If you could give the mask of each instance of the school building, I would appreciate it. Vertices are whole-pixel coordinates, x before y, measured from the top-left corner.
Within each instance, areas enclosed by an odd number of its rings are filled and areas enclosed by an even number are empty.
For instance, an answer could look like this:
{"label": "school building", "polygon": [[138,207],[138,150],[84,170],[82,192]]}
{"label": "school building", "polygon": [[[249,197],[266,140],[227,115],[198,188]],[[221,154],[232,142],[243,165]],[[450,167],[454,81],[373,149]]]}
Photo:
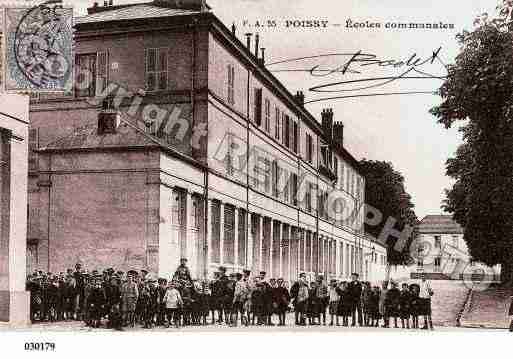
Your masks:
{"label": "school building", "polygon": [[[75,21],[75,90],[69,94],[32,96],[30,111],[28,270],[40,269],[58,273],[80,261],[89,269],[114,267],[122,270],[146,268],[162,276],[171,276],[182,257],[186,257],[194,277],[209,277],[221,264],[230,271],[265,270],[268,276],[294,280],[300,271],[345,279],[353,272],[359,272],[363,278],[379,279],[374,273],[382,273],[386,262],[386,249],[367,238],[363,230],[365,191],[365,179],[360,173],[357,160],[344,147],[343,115],[326,108],[318,119],[305,108],[303,94],[299,91],[294,95],[267,70],[259,39],[253,36],[241,39],[235,28],[228,29],[204,2],[197,0],[182,1],[161,0],[141,4],[93,6]],[[331,192],[339,191],[345,210],[341,219],[330,219]]]}

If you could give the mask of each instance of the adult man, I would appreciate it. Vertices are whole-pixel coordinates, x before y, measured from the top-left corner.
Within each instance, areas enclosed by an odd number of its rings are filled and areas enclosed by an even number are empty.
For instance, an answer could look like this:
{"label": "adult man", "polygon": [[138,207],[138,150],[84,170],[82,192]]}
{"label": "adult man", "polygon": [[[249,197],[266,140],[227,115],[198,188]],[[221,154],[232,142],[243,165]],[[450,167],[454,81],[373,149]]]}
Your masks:
{"label": "adult man", "polygon": [[84,291],[85,287],[85,281],[81,264],[77,262],[75,266],[75,271],[73,274],[75,281],[76,294],[75,299],[75,316],[77,320],[80,320],[84,310],[84,303],[85,295]]}
{"label": "adult man", "polygon": [[181,258],[180,260],[180,264],[176,270],[174,274],[173,279],[175,281],[181,281],[192,282],[192,278],[191,277],[189,268],[187,266],[187,259],[185,258]]}
{"label": "adult man", "polygon": [[305,273],[300,273],[298,281],[294,283],[292,287],[290,292],[294,307],[295,313],[295,325],[306,325],[305,318],[306,306],[308,299],[308,284]]}
{"label": "adult man", "polygon": [[233,301],[231,322],[233,326],[237,326],[238,316],[239,311],[241,315],[241,324],[245,325],[249,324],[245,317],[245,303],[249,295],[249,285],[245,277],[241,274],[237,272],[236,277],[237,281],[235,285],[234,296]]}
{"label": "adult man", "polygon": [[273,302],[276,306],[276,311],[278,315],[279,319],[279,326],[285,326],[286,319],[286,315],[288,308],[290,300],[290,295],[287,289],[284,284],[284,279],[280,277],[277,281],[277,286],[273,288]]}
{"label": "adult man", "polygon": [[121,291],[122,303],[123,308],[122,309],[124,317],[125,324],[129,325],[134,327],[135,323],[135,314],[136,306],[139,296],[139,292],[138,287],[134,279],[138,272],[132,270],[127,273],[127,282],[123,286]]}
{"label": "adult man", "polygon": [[[329,302],[329,298],[328,289],[325,283],[324,282],[324,278],[321,274],[317,278],[316,296],[318,299],[319,305],[318,303],[319,308],[320,316],[322,316],[322,321],[323,325],[326,325],[326,310]],[[320,320],[319,318],[319,322],[320,324]]]}
{"label": "adult man", "polygon": [[218,268],[219,275],[218,279],[213,283],[213,296],[215,296],[215,300],[217,304],[218,314],[218,323],[223,323],[223,313],[226,321],[229,321],[229,313],[225,313],[226,307],[226,301],[228,289],[228,285],[229,279],[226,275],[226,268],[222,266]]}
{"label": "adult man", "polygon": [[434,330],[433,326],[431,314],[431,298],[434,293],[432,289],[429,281],[427,281],[426,275],[424,272],[421,277],[420,289],[419,293],[420,305],[420,314],[424,316],[424,325],[422,329],[429,329]]}
{"label": "adult man", "polygon": [[349,298],[351,306],[352,326],[356,326],[356,314],[358,314],[358,320],[359,326],[363,326],[362,310],[361,301],[362,287],[361,283],[358,279],[360,274],[354,272],[351,276],[351,281],[348,285],[348,290]]}
{"label": "adult man", "polygon": [[260,282],[262,286],[262,295],[263,305],[262,312],[264,320],[265,325],[273,326],[272,319],[272,310],[273,312],[272,303],[272,291],[271,287],[269,283],[265,281],[266,273],[265,271],[260,271]]}

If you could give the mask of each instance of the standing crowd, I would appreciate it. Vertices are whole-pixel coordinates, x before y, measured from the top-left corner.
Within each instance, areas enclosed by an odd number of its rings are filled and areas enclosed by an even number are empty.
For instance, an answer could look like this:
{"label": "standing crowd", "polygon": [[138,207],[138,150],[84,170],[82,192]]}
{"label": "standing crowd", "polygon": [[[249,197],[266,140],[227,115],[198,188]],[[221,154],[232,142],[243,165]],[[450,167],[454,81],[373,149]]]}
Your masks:
{"label": "standing crowd", "polygon": [[301,273],[298,279],[289,289],[284,280],[271,278],[268,282],[264,271],[252,277],[250,270],[226,275],[226,268],[220,266],[213,281],[192,280],[185,257],[170,281],[163,278],[153,278],[146,270],[122,272],[109,268],[101,273],[96,270],[89,273],[79,264],[63,273],[56,275],[39,271],[28,276],[27,287],[31,294],[30,314],[32,322],[57,321],[84,321],[86,325],[95,328],[103,327],[120,330],[142,324],[143,328],[162,327],[176,327],[222,323],[230,326],[245,325],[285,326],[287,322],[287,312],[294,311],[295,325],[300,326],[312,325],[384,327],[390,327],[412,329],[420,328],[419,319],[423,319],[422,329],[433,329],[431,317],[431,299],[433,292],[428,281],[424,277],[420,284],[402,284],[401,289],[396,282],[384,282],[381,287],[373,286],[368,282],[360,282],[356,273],[351,276],[351,281],[332,280],[327,284],[322,275],[317,276],[316,281],[308,282],[305,273]]}

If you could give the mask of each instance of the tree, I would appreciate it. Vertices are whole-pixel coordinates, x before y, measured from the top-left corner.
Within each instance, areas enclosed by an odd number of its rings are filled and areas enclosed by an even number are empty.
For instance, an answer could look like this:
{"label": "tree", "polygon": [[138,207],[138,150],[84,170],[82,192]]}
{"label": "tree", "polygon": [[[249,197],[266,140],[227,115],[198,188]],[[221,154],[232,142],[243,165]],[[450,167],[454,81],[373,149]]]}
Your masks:
{"label": "tree", "polygon": [[[411,200],[411,196],[405,192],[404,177],[401,173],[395,170],[390,162],[378,161],[374,161],[364,159],[360,161],[360,167],[366,180],[366,188],[365,193],[366,203],[377,209],[381,212],[383,220],[379,225],[373,226],[365,222],[365,232],[370,234],[375,237],[378,238],[388,218],[393,218],[397,221],[396,226],[397,230],[402,231],[406,225],[415,226],[418,219],[413,209],[414,206]],[[387,266],[387,281],[389,276],[390,266],[395,265],[407,265],[411,264],[412,260],[410,253],[410,246],[412,237],[403,250],[399,252],[395,250],[395,246],[397,238],[389,236],[386,243],[388,261]]]}
{"label": "tree", "polygon": [[439,91],[442,98],[442,103],[430,111],[437,117],[438,122],[448,128],[465,121],[460,129],[463,133],[463,143],[456,152],[455,156],[446,162],[447,175],[455,179],[455,184],[447,191],[443,206],[464,229],[464,239],[468,245],[471,257],[488,265],[502,264],[502,282],[510,282],[513,270],[513,169],[513,31],[511,25],[511,0],[503,2],[497,18],[490,20],[484,15],[475,22],[476,27],[472,32],[465,31],[457,36],[461,50],[453,65],[448,66],[448,76]]}

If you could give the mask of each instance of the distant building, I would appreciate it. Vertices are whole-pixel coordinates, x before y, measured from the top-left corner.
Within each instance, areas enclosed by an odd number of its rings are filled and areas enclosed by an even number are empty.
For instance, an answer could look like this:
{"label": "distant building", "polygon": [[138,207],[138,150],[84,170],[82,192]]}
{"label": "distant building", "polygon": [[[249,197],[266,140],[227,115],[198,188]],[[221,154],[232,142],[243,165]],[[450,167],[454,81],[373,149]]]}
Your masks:
{"label": "distant building", "polygon": [[[479,264],[474,262],[470,254],[466,243],[464,239],[464,231],[462,227],[452,219],[451,215],[426,215],[419,223],[416,228],[417,236],[419,245],[417,249],[417,262],[412,268],[412,276],[417,278],[419,273],[426,273],[433,278],[446,279],[461,279],[463,274],[471,274],[473,266]],[[495,267],[493,270],[497,271],[500,267]]]}

